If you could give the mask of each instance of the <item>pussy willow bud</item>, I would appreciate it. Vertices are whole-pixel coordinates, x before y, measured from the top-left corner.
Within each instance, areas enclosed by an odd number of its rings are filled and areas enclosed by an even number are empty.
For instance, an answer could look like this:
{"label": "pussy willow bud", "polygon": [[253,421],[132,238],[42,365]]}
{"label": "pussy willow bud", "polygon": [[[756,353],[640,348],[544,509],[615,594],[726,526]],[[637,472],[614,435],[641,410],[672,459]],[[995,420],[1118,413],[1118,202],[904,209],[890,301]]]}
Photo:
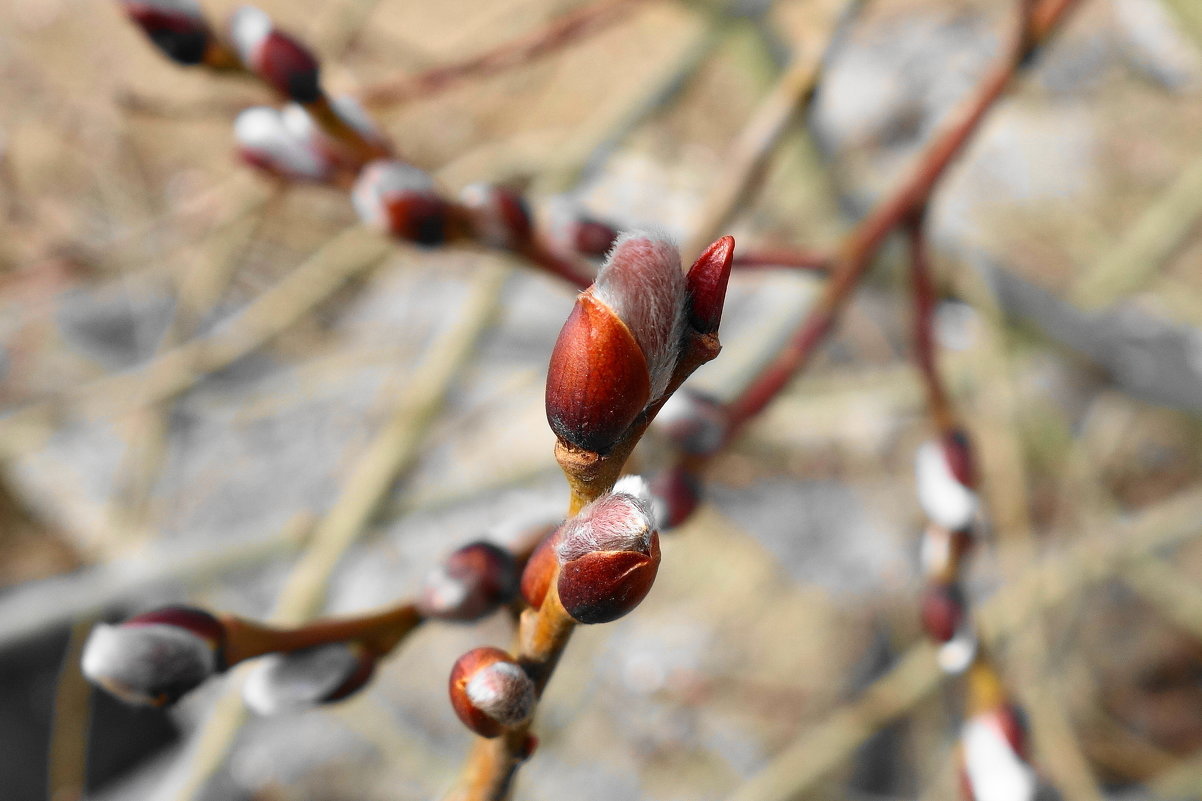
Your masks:
{"label": "pussy willow bud", "polygon": [[531,607],[537,609],[541,607],[552,579],[558,567],[557,548],[561,526],[549,533],[537,546],[527,561],[521,577],[520,590],[523,597]]}
{"label": "pussy willow bud", "polygon": [[[296,102],[284,105],[281,115],[287,128],[306,143],[309,148],[321,155],[330,165],[340,165],[347,168],[357,168],[361,162],[348,157],[344,144],[326,133],[305,108]],[[357,100],[347,95],[342,95],[330,100],[330,108],[334,115],[366,141],[383,149],[389,148],[388,140]]]}
{"label": "pussy willow bud", "polygon": [[303,711],[314,706],[343,699],[365,686],[373,675],[377,659],[359,643],[331,643],[297,652],[271,654],[260,659],[243,686],[243,699],[248,708],[263,716]]}
{"label": "pussy willow bud", "polygon": [[222,653],[226,633],[220,621],[202,610],[182,606],[165,608],[131,618],[118,625],[98,624],[90,635],[83,652],[82,671],[89,680],[127,702],[156,706],[168,706],[224,668]]}
{"label": "pussy willow bud", "polygon": [[1027,760],[1026,728],[1018,711],[1011,705],[1005,704],[1000,707],[973,715],[964,722],[961,735],[963,782],[971,801],[1031,801],[1035,796],[1037,788],[1036,775]]}
{"label": "pussy willow bud", "polygon": [[665,436],[684,453],[696,455],[707,455],[716,452],[722,445],[726,437],[728,421],[724,408],[717,400],[705,394],[683,387],[668,398],[660,410],[653,424],[656,430]]}
{"label": "pussy willow bud", "polygon": [[439,245],[447,239],[450,226],[450,211],[448,205],[438,194],[433,179],[422,170],[397,160],[377,160],[364,168],[354,186],[352,198],[356,211],[363,222],[397,237],[423,245]]}
{"label": "pussy willow bud", "polygon": [[511,189],[484,183],[477,183],[465,187],[460,194],[460,203],[467,211],[472,232],[477,240],[492,247],[514,250],[531,240],[533,229],[529,209],[521,195]]}
{"label": "pussy willow bud", "polygon": [[468,652],[457,660],[450,675],[449,692],[453,708],[460,719],[469,729],[486,738],[496,737],[506,729],[525,723],[533,713],[537,699],[534,683],[522,668],[506,652],[496,648],[482,647]]}
{"label": "pussy willow bud", "polygon": [[916,479],[919,501],[928,517],[937,524],[951,530],[967,529],[972,524],[978,508],[977,494],[957,477],[948,458],[948,451],[941,441],[929,441],[919,447],[916,457]]}
{"label": "pussy willow bud", "polygon": [[594,284],[580,295],[571,314],[560,333],[550,361],[546,394],[547,419],[558,438],[570,445],[599,453],[609,450],[649,403],[660,398],[667,388],[681,352],[684,329],[685,284],[675,247],[663,237],[638,233],[622,234],[599,273]]}
{"label": "pussy willow bud", "polygon": [[575,202],[562,196],[552,203],[548,210],[547,227],[549,237],[558,249],[568,254],[602,257],[610,250],[618,236],[618,232],[610,225],[591,216]]}
{"label": "pussy willow bud", "polygon": [[701,483],[697,476],[684,467],[676,466],[657,474],[650,483],[650,489],[656,526],[659,531],[665,531],[678,527],[688,519],[700,504],[702,495]]}
{"label": "pussy willow bud", "polygon": [[234,131],[239,156],[250,165],[276,176],[296,180],[322,181],[330,177],[334,167],[329,158],[315,147],[309,134],[293,117],[269,107],[252,107],[241,112],[236,119]]}
{"label": "pussy willow bud", "polygon": [[510,601],[518,590],[519,578],[516,561],[508,551],[486,542],[474,542],[453,552],[442,564],[427,575],[418,597],[417,606],[423,616],[447,620],[468,621],[476,620],[494,611]]}
{"label": "pussy willow bud", "polygon": [[240,58],[247,69],[257,75],[281,95],[300,103],[309,103],[321,98],[318,61],[309,50],[290,35],[276,28],[269,15],[254,6],[242,6],[235,11],[230,20],[230,34]]}
{"label": "pussy willow bud", "polygon": [[636,476],[628,476],[621,479],[610,492],[586,506],[562,527],[556,549],[560,566],[557,587],[560,600],[568,614],[578,622],[588,624],[609,622],[629,613],[644,599],[653,584],[660,561],[659,539],[652,516],[650,493],[644,481]]}
{"label": "pussy willow bud", "polygon": [[922,594],[921,607],[921,620],[924,631],[936,642],[945,643],[952,639],[965,620],[966,608],[963,592],[958,583],[949,583],[935,582],[927,585]]}
{"label": "pussy willow bud", "polygon": [[128,17],[139,26],[157,48],[170,59],[180,64],[193,65],[202,63],[213,39],[213,35],[200,7],[194,0],[121,0],[121,4]]}
{"label": "pussy willow bud", "polygon": [[724,236],[710,245],[697,259],[688,272],[687,285],[689,300],[689,322],[696,331],[703,334],[717,332],[720,323],[733,259],[735,242],[732,236]]}

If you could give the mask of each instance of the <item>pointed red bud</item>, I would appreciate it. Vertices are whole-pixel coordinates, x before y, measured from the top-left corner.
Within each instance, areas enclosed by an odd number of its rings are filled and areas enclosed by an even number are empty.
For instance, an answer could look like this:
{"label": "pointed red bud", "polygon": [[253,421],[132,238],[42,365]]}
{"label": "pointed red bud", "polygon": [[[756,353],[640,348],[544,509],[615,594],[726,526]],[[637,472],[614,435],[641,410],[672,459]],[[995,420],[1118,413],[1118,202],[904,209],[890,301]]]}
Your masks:
{"label": "pointed red bud", "polygon": [[717,332],[720,323],[734,254],[735,240],[730,236],[724,236],[713,243],[701,254],[688,272],[687,283],[689,298],[689,322],[696,331],[705,334]]}
{"label": "pointed red bud", "polygon": [[433,180],[428,174],[416,167],[396,160],[378,160],[367,165],[360,174],[352,191],[352,198],[356,211],[364,222],[397,237],[423,245],[432,246],[443,243],[448,236],[450,221],[449,205],[439,196]]}
{"label": "pointed red bud", "polygon": [[467,727],[481,736],[488,738],[499,736],[504,730],[525,723],[533,713],[537,698],[534,684],[521,666],[504,651],[490,647],[481,647],[468,652],[457,660],[450,675],[449,692],[451,703],[457,715]]}
{"label": "pointed red bud", "polygon": [[521,579],[521,592],[523,597],[532,608],[537,609],[541,607],[553,576],[558,567],[558,560],[556,549],[559,539],[560,528],[557,528],[545,537],[534,550],[523,571]]}
{"label": "pointed red bud", "polygon": [[311,103],[321,97],[318,60],[307,48],[290,35],[276,28],[270,17],[264,12],[252,6],[243,6],[236,10],[230,20],[230,33],[240,57],[247,69],[260,77],[281,95],[300,103]]}
{"label": "pointed red bud", "polygon": [[517,591],[519,579],[515,560],[509,552],[488,542],[475,542],[460,548],[449,556],[440,567],[428,574],[418,597],[417,606],[423,616],[445,620],[470,621],[479,619],[499,608],[513,598]]}
{"label": "pointed red bud", "polygon": [[534,232],[528,207],[521,195],[511,189],[482,183],[466,186],[460,194],[460,202],[468,212],[470,226],[477,240],[492,247],[514,250],[529,242]]}
{"label": "pointed red bud", "polygon": [[693,473],[682,467],[677,466],[657,474],[650,483],[650,488],[657,527],[660,531],[666,531],[677,527],[686,522],[700,504],[702,495],[701,482]]}
{"label": "pointed red bud", "polygon": [[618,482],[611,493],[602,496],[588,505],[562,527],[556,551],[561,565],[557,586],[560,601],[570,616],[580,623],[593,624],[613,621],[632,611],[647,595],[657,574],[660,558],[659,538],[652,518],[650,493],[642,479],[629,475]]}
{"label": "pointed red bud", "polygon": [[345,699],[367,685],[374,673],[377,661],[375,655],[358,643],[332,643],[295,652],[272,654],[261,658],[243,686],[243,699],[249,708],[262,715],[300,712],[321,704],[330,703]]}
{"label": "pointed red bud", "polygon": [[201,64],[214,37],[199,5],[191,0],[122,0],[121,4],[129,18],[139,26],[157,48],[171,60],[184,65]]}
{"label": "pointed red bud", "polygon": [[93,630],[84,648],[82,670],[86,678],[127,702],[158,706],[169,705],[202,683],[210,676],[224,669],[222,654],[225,638],[225,627],[207,611],[175,605],[134,617],[117,626],[99,624]]}

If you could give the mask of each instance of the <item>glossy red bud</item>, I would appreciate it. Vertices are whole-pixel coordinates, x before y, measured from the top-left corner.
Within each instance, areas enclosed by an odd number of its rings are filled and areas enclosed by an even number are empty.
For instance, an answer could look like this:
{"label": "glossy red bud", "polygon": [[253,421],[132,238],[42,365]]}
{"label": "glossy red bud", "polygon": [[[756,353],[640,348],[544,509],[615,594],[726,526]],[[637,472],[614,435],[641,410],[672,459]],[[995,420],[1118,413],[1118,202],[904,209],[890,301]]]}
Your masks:
{"label": "glossy red bud", "polygon": [[962,591],[957,583],[934,583],[928,585],[924,590],[921,603],[921,618],[924,631],[936,642],[945,643],[952,639],[965,619],[966,608]]}
{"label": "glossy red bud", "polygon": [[735,240],[730,236],[724,236],[713,243],[700,255],[688,272],[686,282],[689,298],[689,322],[696,331],[705,334],[717,332],[720,323],[733,259]]}
{"label": "glossy red bud", "polygon": [[546,408],[548,421],[555,434],[567,444],[586,450],[604,453],[616,443],[650,400],[650,379],[646,360],[630,329],[610,308],[587,293],[580,296],[572,312],[560,333],[551,357],[546,390]]}
{"label": "glossy red bud", "polygon": [[505,651],[490,647],[481,647],[468,652],[457,660],[450,675],[449,692],[451,703],[457,715],[467,727],[481,736],[488,738],[499,736],[504,730],[525,723],[533,713],[537,698],[533,682],[521,667]]}
{"label": "glossy red bud", "polygon": [[282,95],[298,103],[310,103],[316,101],[321,95],[318,60],[308,49],[295,39],[277,29],[272,31],[262,44],[253,68],[270,86]]}
{"label": "glossy red bud", "polygon": [[557,587],[561,603],[574,620],[584,624],[597,624],[613,621],[629,613],[647,596],[654,582],[660,562],[659,535],[653,531],[648,552],[620,551],[596,551],[561,564]]}
{"label": "glossy red bud", "polygon": [[418,598],[417,606],[423,616],[447,620],[472,621],[484,617],[510,601],[517,592],[519,579],[515,560],[508,551],[486,542],[475,542],[456,550],[437,568],[427,576]]}
{"label": "glossy red bud", "polygon": [[532,553],[521,576],[521,595],[532,608],[537,609],[541,607],[553,576],[558,567],[558,559],[556,551],[560,529],[557,528],[543,539]]}

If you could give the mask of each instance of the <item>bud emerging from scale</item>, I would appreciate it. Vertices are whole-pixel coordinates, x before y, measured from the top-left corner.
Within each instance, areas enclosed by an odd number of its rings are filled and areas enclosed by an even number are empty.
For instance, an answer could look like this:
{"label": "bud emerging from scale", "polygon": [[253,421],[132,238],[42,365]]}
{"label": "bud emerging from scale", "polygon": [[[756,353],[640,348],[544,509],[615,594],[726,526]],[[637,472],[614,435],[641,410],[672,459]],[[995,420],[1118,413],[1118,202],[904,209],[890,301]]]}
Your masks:
{"label": "bud emerging from scale", "polygon": [[468,652],[457,660],[450,675],[449,692],[453,708],[460,719],[471,730],[484,737],[490,738],[500,735],[505,729],[520,725],[531,718],[537,700],[534,683],[519,664],[512,660],[509,654],[497,648],[481,647]]}
{"label": "bud emerging from scale", "polygon": [[411,165],[395,160],[377,160],[364,168],[354,186],[352,198],[356,211],[363,222],[397,237],[424,245],[439,245],[448,238],[450,217],[448,204],[439,196],[434,182],[430,175]]}
{"label": "bud emerging from scale", "polygon": [[556,551],[562,526],[549,533],[538,545],[527,562],[522,574],[520,588],[523,597],[532,608],[537,609],[541,607],[552,579],[558,566],[558,557]]}
{"label": "bud emerging from scale", "polygon": [[193,0],[121,0],[121,4],[128,17],[138,25],[160,51],[173,61],[185,65],[201,64],[214,37],[199,5]]}
{"label": "bud emerging from scale", "polygon": [[1037,789],[1036,775],[1026,759],[1026,728],[1019,712],[1009,703],[994,709],[973,715],[965,721],[961,734],[963,782],[973,801],[1032,801]]}
{"label": "bud emerging from scale", "polygon": [[660,561],[659,539],[652,517],[650,493],[644,481],[635,475],[620,479],[612,491],[589,504],[562,526],[556,547],[560,568],[557,587],[560,600],[568,614],[578,622],[587,624],[604,623],[621,617],[634,609],[645,597],[653,584]]}
{"label": "bud emerging from scale", "polygon": [[292,37],[276,28],[270,17],[264,11],[252,6],[242,6],[235,11],[230,20],[230,34],[240,58],[247,69],[261,78],[281,95],[301,103],[309,103],[321,98],[318,61],[308,49]]}
{"label": "bud emerging from scale", "polygon": [[243,699],[248,708],[263,716],[303,711],[317,705],[344,699],[366,685],[374,673],[377,658],[358,643],[332,643],[295,652],[271,654],[262,658],[243,686]]}
{"label": "bud emerging from scale", "polygon": [[727,428],[727,417],[723,406],[713,397],[683,387],[668,398],[658,413],[653,425],[684,453],[695,455],[708,455],[717,451],[725,441]]}
{"label": "bud emerging from scale", "polygon": [[514,250],[531,240],[533,228],[529,210],[522,196],[510,189],[484,183],[477,183],[465,187],[460,194],[460,203],[468,212],[470,226],[477,240],[492,247]]}
{"label": "bud emerging from scale", "polygon": [[[236,119],[234,131],[240,157],[249,164],[276,176],[296,180],[323,181],[331,176],[333,165],[327,155],[314,146],[311,132],[297,116],[268,107],[252,107],[241,112]],[[308,117],[298,108],[302,117]]]}
{"label": "bud emerging from scale", "polygon": [[677,466],[657,474],[650,483],[650,489],[656,526],[659,531],[666,531],[680,526],[691,516],[701,502],[702,492],[701,483],[695,474],[683,467]]}
{"label": "bud emerging from scale", "polygon": [[978,502],[976,493],[958,477],[953,469],[954,463],[948,459],[949,451],[941,441],[929,441],[919,447],[916,457],[916,479],[919,501],[928,517],[937,524],[951,530],[962,530],[970,527],[976,514]]}
{"label": "bud emerging from scale", "polygon": [[169,607],[134,617],[118,625],[97,624],[84,647],[81,670],[88,679],[124,701],[154,706],[168,706],[224,668],[222,655],[225,633],[221,622],[203,610],[182,607]]}
{"label": "bud emerging from scale", "polygon": [[458,549],[447,558],[443,564],[428,574],[418,598],[417,606],[423,616],[447,620],[464,621],[476,620],[494,611],[513,598],[517,591],[519,580],[516,561],[508,551],[486,542],[475,542]]}
{"label": "bud emerging from scale", "polygon": [[611,448],[649,403],[659,399],[667,388],[680,355],[684,331],[685,282],[674,245],[662,237],[631,232],[620,236],[592,286],[581,295],[560,334],[550,360],[546,397],[547,418],[555,434],[568,445],[603,453]]}

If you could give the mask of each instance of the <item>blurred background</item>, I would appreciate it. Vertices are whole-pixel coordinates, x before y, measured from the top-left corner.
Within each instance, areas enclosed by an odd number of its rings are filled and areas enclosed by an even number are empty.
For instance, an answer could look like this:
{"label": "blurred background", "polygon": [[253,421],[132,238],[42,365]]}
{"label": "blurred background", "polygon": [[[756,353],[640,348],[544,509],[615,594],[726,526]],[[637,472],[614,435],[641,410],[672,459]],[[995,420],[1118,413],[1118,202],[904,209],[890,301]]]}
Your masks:
{"label": "blurred background", "polygon": [[[471,739],[445,700],[448,666],[468,647],[509,642],[509,620],[423,627],[354,699],[281,720],[245,716],[230,677],[211,681],[171,711],[128,708],[88,688],[76,665],[90,625],[179,600],[264,619],[288,596],[294,613],[353,613],[402,599],[445,553],[482,535],[503,543],[561,515],[566,496],[542,410],[546,361],[575,291],[507,256],[459,246],[426,251],[398,243],[383,261],[356,259],[336,239],[357,222],[345,194],[320,186],[279,186],[232,158],[231,120],[244,106],[275,102],[256,82],[175,67],[154,51],[113,2],[0,1],[0,793],[5,800],[399,801],[437,797],[453,780]],[[1008,688],[1029,708],[1037,769],[1066,799],[1202,798],[1202,142],[1202,7],[1194,0],[1086,0],[990,117],[934,195],[929,227],[944,302],[936,315],[941,363],[980,454],[987,537],[974,558],[969,591]],[[914,449],[932,434],[910,344],[911,312],[902,247],[888,247],[820,357],[710,468],[703,510],[665,540],[660,580],[637,614],[578,633],[539,713],[540,751],[521,773],[519,798],[712,799],[731,797],[789,745],[810,744],[777,798],[955,799],[959,682],[941,677],[919,634],[917,541],[924,524],[912,481]],[[1013,25],[1014,4],[997,0],[623,1],[606,24],[528,62],[372,110],[401,152],[452,191],[482,179],[523,187],[540,215],[563,195],[621,226],[657,225],[685,241],[740,133],[796,54],[826,53],[816,92],[725,227],[745,247],[830,251],[915,156],[998,55]],[[320,54],[327,88],[354,94],[492,49],[586,6],[560,0],[295,0],[261,5]],[[724,352],[691,383],[726,398],[768,357],[812,301],[820,279],[793,270],[736,273],[723,325]],[[324,515],[354,492],[364,457],[384,435],[400,451],[382,502],[308,584],[294,578]],[[635,458],[654,466],[663,443],[650,435]],[[215,21],[235,4],[204,2]]]}

